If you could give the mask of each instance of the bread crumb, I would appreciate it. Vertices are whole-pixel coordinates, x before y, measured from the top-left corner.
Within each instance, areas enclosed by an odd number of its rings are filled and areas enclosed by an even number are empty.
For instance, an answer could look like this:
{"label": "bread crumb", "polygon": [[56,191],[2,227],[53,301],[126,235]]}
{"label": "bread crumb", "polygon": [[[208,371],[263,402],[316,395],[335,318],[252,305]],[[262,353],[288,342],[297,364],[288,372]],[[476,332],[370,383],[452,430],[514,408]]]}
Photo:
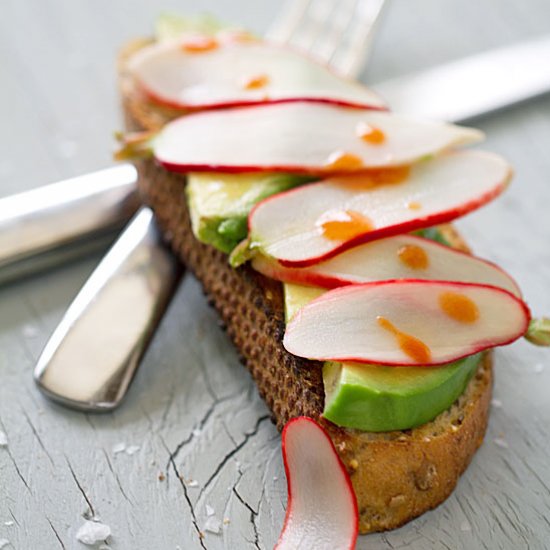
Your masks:
{"label": "bread crumb", "polygon": [[350,468],[354,470],[357,470],[359,466],[359,464],[357,460],[356,459],[352,459],[349,463]]}
{"label": "bread crumb", "polygon": [[223,520],[223,524],[226,525],[228,525],[230,523],[230,519],[228,518],[224,518]]}
{"label": "bread crumb", "polygon": [[162,472],[160,472],[158,476],[158,480],[161,481],[161,482],[165,480],[166,478],[165,474]]}

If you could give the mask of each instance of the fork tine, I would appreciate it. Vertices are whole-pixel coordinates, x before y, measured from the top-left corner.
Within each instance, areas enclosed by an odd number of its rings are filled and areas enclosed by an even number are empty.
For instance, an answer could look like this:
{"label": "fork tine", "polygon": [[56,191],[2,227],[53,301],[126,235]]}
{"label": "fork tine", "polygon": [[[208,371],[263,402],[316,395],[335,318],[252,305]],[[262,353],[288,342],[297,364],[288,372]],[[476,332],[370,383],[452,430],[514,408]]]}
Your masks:
{"label": "fork tine", "polygon": [[295,47],[305,52],[315,52],[314,46],[322,36],[325,28],[330,23],[332,13],[336,8],[336,2],[333,0],[312,0],[306,13],[299,27],[289,41]]}
{"label": "fork tine", "polygon": [[342,0],[337,3],[333,3],[336,10],[333,17],[332,22],[322,40],[315,48],[315,51],[311,53],[321,61],[328,62],[332,59],[341,43],[346,30],[352,22],[355,11],[357,0]]}
{"label": "fork tine", "polygon": [[330,60],[330,64],[338,68],[339,71],[350,76],[357,76],[363,68],[371,50],[373,33],[386,0],[359,0],[358,7],[359,14],[352,22],[352,26],[350,30],[349,37],[346,42],[335,54]]}
{"label": "fork tine", "polygon": [[290,44],[337,69],[341,73],[350,76],[356,76],[364,64],[369,52],[373,27],[386,0],[287,0],[280,15],[266,34],[267,39],[274,42]]}
{"label": "fork tine", "polygon": [[311,0],[287,0],[284,5],[280,13],[265,34],[266,40],[278,43],[288,43],[307,11],[310,4]]}

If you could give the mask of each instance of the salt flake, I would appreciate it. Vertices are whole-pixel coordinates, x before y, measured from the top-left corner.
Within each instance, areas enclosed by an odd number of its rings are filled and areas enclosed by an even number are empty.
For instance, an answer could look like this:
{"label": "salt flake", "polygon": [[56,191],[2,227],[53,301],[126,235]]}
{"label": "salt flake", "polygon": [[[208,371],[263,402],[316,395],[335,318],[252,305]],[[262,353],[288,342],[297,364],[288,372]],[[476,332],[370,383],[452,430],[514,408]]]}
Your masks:
{"label": "salt flake", "polygon": [[98,521],[86,520],[84,524],[79,529],[76,534],[77,540],[87,545],[94,545],[107,539],[111,534],[111,530],[109,526]]}
{"label": "salt flake", "polygon": [[196,428],[192,430],[192,432],[193,436],[197,437],[201,435],[202,431],[200,430],[202,429]]}
{"label": "salt flake", "polygon": [[492,399],[491,403],[493,407],[497,408],[501,408],[502,406],[502,401],[499,401],[501,400],[494,398],[496,399]]}
{"label": "salt flake", "polygon": [[10,526],[14,525],[14,521],[10,520],[9,521],[5,521],[4,524],[4,525],[9,527]]}
{"label": "salt flake", "polygon": [[140,448],[140,446],[136,445],[132,445],[128,447],[125,449],[126,454],[131,455],[135,454]]}
{"label": "salt flake", "polygon": [[215,513],[214,509],[210,506],[207,503],[205,507],[207,516],[213,516]]}
{"label": "salt flake", "polygon": [[214,516],[210,516],[206,521],[204,527],[205,530],[215,534],[219,534],[220,532],[221,527],[221,523],[219,519]]}
{"label": "salt flake", "polygon": [[460,530],[464,532],[466,532],[471,531],[471,527],[468,521],[466,520],[465,520],[461,523],[460,528]]}
{"label": "salt flake", "polygon": [[504,449],[508,448],[508,443],[502,438],[495,438],[494,440],[494,444],[499,447]]}
{"label": "salt flake", "polygon": [[0,430],[0,447],[6,447],[8,446],[8,442],[6,433]]}
{"label": "salt flake", "polygon": [[199,484],[197,480],[191,480],[187,483],[188,487],[196,488],[199,487]]}
{"label": "salt flake", "polygon": [[545,367],[545,365],[541,363],[534,365],[534,369],[533,369],[536,374],[538,374],[542,373]]}

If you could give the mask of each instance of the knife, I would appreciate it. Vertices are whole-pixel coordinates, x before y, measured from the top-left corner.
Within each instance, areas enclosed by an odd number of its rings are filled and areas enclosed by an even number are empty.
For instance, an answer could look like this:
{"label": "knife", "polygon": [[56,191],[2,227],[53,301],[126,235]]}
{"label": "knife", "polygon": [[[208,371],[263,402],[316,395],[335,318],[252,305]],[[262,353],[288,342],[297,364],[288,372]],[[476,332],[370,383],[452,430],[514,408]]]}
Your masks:
{"label": "knife", "polygon": [[[110,410],[118,405],[127,388],[141,356],[159,321],[181,276],[176,262],[163,246],[150,209],[142,209],[98,267],[72,304],[41,355],[34,373],[35,381],[46,394],[66,405],[87,410]],[[373,86],[397,111],[425,117],[442,118],[456,122],[484,114],[550,91],[550,64],[539,63],[541,59],[550,59],[550,36],[525,43],[485,53]],[[108,331],[101,331],[102,336],[108,338],[112,352],[93,361],[80,359],[79,349],[95,350],[93,322],[111,323],[115,329],[125,320],[131,320],[132,330],[127,330],[122,339],[110,338]],[[114,288],[123,289],[125,280],[144,280],[151,275],[154,282],[149,289],[146,284],[136,284],[127,288],[123,298],[115,298]],[[149,262],[154,258],[161,263],[157,271]],[[127,237],[128,233],[134,235],[133,240]],[[91,375],[97,370],[98,376]]]}

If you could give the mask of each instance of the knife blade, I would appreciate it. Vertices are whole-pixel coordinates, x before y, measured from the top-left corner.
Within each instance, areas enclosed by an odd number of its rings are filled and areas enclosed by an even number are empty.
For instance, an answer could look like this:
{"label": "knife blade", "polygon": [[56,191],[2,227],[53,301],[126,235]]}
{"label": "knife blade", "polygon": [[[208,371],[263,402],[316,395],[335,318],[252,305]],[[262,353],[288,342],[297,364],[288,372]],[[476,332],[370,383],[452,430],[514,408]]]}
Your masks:
{"label": "knife blade", "polygon": [[540,95],[550,90],[550,36],[544,36],[532,40],[478,54],[426,70],[397,78],[372,86],[396,112],[409,113],[417,116],[459,122],[463,121],[501,109]]}

